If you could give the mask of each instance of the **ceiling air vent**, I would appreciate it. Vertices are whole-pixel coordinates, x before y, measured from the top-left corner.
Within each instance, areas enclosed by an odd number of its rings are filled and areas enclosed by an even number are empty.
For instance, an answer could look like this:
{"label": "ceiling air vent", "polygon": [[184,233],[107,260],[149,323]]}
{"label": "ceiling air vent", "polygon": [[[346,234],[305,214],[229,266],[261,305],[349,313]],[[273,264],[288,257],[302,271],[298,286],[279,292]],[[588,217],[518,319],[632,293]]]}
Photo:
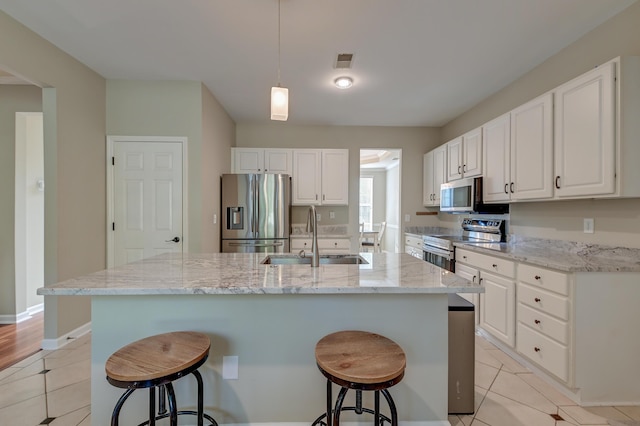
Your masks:
{"label": "ceiling air vent", "polygon": [[354,55],[349,53],[341,53],[337,55],[337,58],[335,66],[336,69],[350,69]]}

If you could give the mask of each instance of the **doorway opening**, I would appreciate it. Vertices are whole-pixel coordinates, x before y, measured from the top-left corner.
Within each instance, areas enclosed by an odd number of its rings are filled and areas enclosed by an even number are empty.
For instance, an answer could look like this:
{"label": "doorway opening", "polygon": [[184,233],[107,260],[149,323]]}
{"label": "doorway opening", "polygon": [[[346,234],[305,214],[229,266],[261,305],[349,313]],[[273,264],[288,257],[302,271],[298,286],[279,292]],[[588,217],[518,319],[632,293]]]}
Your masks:
{"label": "doorway opening", "polygon": [[359,210],[360,250],[363,250],[363,241],[368,235],[374,244],[379,244],[379,251],[400,252],[402,233],[400,229],[401,205],[401,174],[402,150],[389,148],[387,149],[360,149],[360,175],[359,191],[360,195]]}

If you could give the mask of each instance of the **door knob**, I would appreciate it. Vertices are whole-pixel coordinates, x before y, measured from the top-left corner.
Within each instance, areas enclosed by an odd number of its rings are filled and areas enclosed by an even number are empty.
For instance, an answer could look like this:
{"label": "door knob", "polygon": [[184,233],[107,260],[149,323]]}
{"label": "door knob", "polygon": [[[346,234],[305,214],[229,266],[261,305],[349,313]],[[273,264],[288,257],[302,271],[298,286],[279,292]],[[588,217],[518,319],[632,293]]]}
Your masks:
{"label": "door knob", "polygon": [[180,238],[178,237],[174,237],[174,238],[170,240],[166,240],[165,242],[173,242],[177,243],[180,242]]}

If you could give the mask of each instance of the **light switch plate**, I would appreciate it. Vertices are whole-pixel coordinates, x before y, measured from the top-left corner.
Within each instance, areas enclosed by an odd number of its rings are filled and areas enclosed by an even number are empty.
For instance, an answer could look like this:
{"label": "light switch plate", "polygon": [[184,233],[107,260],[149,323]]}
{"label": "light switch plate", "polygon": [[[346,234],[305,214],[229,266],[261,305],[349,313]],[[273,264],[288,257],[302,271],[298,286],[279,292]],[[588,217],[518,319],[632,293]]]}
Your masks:
{"label": "light switch plate", "polygon": [[410,222],[410,214],[405,214],[405,222]]}
{"label": "light switch plate", "polygon": [[239,378],[238,371],[238,356],[223,356],[222,375],[223,379],[231,380],[235,380]]}

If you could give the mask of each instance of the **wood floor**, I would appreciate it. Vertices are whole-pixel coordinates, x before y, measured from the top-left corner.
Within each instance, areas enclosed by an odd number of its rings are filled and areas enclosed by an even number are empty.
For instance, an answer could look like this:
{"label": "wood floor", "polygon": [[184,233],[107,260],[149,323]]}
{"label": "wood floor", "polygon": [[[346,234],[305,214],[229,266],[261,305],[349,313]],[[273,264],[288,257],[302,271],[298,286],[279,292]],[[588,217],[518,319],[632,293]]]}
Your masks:
{"label": "wood floor", "polygon": [[0,370],[14,364],[40,350],[41,344],[43,339],[44,317],[44,313],[40,312],[32,316],[31,319],[16,324],[0,325]]}

